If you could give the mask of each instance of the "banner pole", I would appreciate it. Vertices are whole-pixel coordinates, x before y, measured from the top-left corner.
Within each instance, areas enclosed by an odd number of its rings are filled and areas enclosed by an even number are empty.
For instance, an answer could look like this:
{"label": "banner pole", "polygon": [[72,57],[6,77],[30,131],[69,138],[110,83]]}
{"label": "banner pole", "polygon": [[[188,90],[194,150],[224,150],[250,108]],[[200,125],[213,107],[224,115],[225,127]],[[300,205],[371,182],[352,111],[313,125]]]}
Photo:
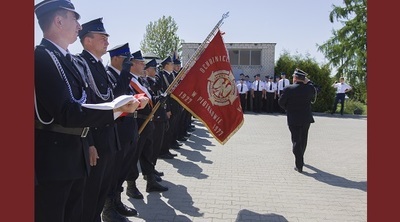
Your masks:
{"label": "banner pole", "polygon": [[[177,76],[175,77],[173,81],[168,87],[164,93],[168,96],[178,84],[181,78],[185,75],[186,75],[188,70],[193,66],[195,62],[198,58],[204,51],[206,47],[205,46],[216,33],[222,25],[225,18],[229,17],[229,11],[222,15],[222,17],[211,31],[203,42],[197,49],[196,51],[191,57],[185,65],[179,72]],[[139,134],[143,131],[145,127],[153,116],[161,104],[158,101],[155,106],[153,108],[151,112],[140,127],[139,130]]]}

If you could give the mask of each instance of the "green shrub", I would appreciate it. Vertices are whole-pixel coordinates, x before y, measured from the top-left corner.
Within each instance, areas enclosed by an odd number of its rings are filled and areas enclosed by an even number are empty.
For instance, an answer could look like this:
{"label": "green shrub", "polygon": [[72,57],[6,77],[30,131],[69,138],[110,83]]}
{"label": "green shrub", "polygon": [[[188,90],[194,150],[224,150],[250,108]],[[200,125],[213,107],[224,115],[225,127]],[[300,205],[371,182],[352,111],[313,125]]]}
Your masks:
{"label": "green shrub", "polygon": [[[345,101],[344,108],[344,114],[359,114],[366,115],[367,113],[367,109],[366,105],[361,102],[350,99],[346,99]],[[336,113],[340,113],[341,104],[339,102],[338,104],[336,112]]]}

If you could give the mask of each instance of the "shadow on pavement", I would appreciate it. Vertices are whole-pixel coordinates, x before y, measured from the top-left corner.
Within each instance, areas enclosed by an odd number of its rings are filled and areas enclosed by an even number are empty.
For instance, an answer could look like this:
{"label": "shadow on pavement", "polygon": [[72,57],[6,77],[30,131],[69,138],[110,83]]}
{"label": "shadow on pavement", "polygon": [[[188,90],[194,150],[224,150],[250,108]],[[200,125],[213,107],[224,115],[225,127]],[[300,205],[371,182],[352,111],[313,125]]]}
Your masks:
{"label": "shadow on pavement", "polygon": [[[163,185],[165,185],[170,189],[166,192],[160,193],[156,192],[152,192],[147,195],[147,203],[143,200],[129,198],[129,200],[138,212],[138,216],[136,218],[140,218],[146,221],[176,221],[189,222],[193,220],[183,215],[178,215],[179,211],[183,214],[188,215],[195,217],[202,217],[204,214],[199,212],[199,208],[194,207],[192,198],[188,192],[186,187],[181,185],[177,185],[167,181],[163,180]],[[166,202],[161,198],[162,196],[168,200]],[[135,217],[132,217],[133,221]]]}
{"label": "shadow on pavement", "polygon": [[306,164],[304,164],[304,167],[306,167],[316,172],[314,173],[309,173],[303,170],[303,174],[307,176],[311,177],[317,180],[333,186],[337,186],[339,187],[357,189],[361,190],[365,192],[367,191],[367,182],[365,181],[358,182],[349,180],[345,178],[328,173],[318,169],[310,165]]}
{"label": "shadow on pavement", "polygon": [[193,177],[199,179],[204,179],[208,178],[208,175],[202,173],[203,170],[198,165],[193,163],[190,161],[183,161],[175,158],[173,159],[165,159],[164,161],[170,164],[175,168],[177,169],[177,172],[184,176],[189,177]]}
{"label": "shadow on pavement", "polygon": [[[187,159],[193,162],[199,162],[207,164],[212,164],[213,162],[209,160],[206,160],[206,157],[201,153],[197,151],[190,150],[184,149],[186,148],[182,148],[180,149],[175,149],[176,153],[177,152],[181,154],[179,155],[186,156]],[[210,150],[208,150],[206,151],[210,152]]]}
{"label": "shadow on pavement", "polygon": [[245,210],[240,210],[235,221],[235,222],[254,221],[276,222],[288,222],[288,220],[284,217],[281,215],[276,214],[272,213],[266,214],[262,214],[254,212],[244,209]]}
{"label": "shadow on pavement", "polygon": [[196,150],[206,151],[210,151],[211,150],[207,149],[207,146],[215,146],[210,140],[212,137],[207,128],[206,129],[204,125],[201,125],[202,128],[196,127],[196,128],[192,133],[188,140],[184,142],[187,145]]}
{"label": "shadow on pavement", "polygon": [[190,149],[185,149],[185,147],[178,149],[174,149],[174,151],[185,157],[189,161],[184,161],[177,158],[171,159],[164,159],[164,161],[170,164],[177,169],[177,172],[184,176],[189,177],[193,177],[199,179],[204,179],[209,177],[201,172],[204,171],[195,163],[199,162],[207,164],[212,164],[213,162],[207,159],[201,152],[210,152],[212,151],[206,147],[215,146],[209,139],[212,138],[207,129],[203,126],[201,122],[195,121],[196,129],[189,138],[188,140],[183,142],[185,145],[190,147]]}

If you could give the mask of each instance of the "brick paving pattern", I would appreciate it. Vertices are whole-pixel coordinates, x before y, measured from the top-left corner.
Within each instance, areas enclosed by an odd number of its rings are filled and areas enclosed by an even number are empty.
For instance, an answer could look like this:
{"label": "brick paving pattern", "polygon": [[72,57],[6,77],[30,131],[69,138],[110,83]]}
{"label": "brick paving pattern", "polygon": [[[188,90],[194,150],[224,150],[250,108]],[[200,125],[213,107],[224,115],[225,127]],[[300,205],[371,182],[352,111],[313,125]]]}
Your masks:
{"label": "brick paving pattern", "polygon": [[165,173],[161,184],[168,186],[170,191],[159,193],[145,193],[145,182],[141,175],[137,181],[137,186],[144,196],[143,200],[128,198],[124,192],[122,198],[124,203],[135,208],[140,214],[136,217],[129,217],[129,221],[208,222],[239,222],[244,221],[287,222],[367,222],[367,116],[347,116],[315,114],[315,122],[310,127],[308,144],[305,156],[305,165],[302,175],[294,170],[294,157],[291,150],[290,132],[286,124],[286,116],[246,113],[243,127],[224,145],[220,145],[209,133],[201,122],[195,121],[196,129],[180,150],[170,151],[179,155],[172,160],[158,160],[156,169]]}

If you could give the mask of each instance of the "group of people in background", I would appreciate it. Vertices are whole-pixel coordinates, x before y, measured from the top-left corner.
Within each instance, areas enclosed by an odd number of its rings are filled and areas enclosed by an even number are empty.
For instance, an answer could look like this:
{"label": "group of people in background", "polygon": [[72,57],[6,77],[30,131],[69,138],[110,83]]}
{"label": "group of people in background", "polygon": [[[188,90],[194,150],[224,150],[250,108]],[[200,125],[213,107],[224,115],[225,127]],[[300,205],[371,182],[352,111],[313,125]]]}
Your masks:
{"label": "group of people in background", "polygon": [[[109,50],[109,35],[105,28],[101,18],[95,18],[82,24],[78,22],[80,15],[69,0],[45,0],[35,5],[35,13],[43,35],[41,43],[35,47],[35,221],[46,222],[122,222],[129,221],[127,217],[135,216],[139,213],[133,208],[122,203],[121,195],[124,190],[123,184],[127,182],[126,195],[132,198],[143,199],[143,195],[135,184],[141,173],[146,181],[146,192],[166,192],[169,188],[161,184],[164,173],[156,169],[157,159],[173,159],[177,154],[170,153],[170,149],[180,149],[183,141],[187,140],[194,129],[191,114],[168,95],[168,88],[177,76],[181,68],[181,61],[177,58],[165,57],[159,65],[156,59],[145,60],[140,49],[132,53],[128,43],[120,44]],[[125,95],[132,95],[132,100],[121,106],[110,110],[87,108],[85,104],[107,103]],[[72,53],[67,48],[79,38],[83,48],[82,52]],[[101,58],[108,53],[110,57],[110,64],[105,67]]]}
{"label": "group of people in background", "polygon": [[249,75],[240,74],[236,84],[238,91],[243,112],[249,111],[251,112],[260,113],[264,112],[269,113],[285,113],[285,111],[279,106],[278,101],[285,87],[290,85],[290,81],[286,77],[286,73],[282,72],[281,75],[275,78],[272,76],[265,76],[265,80],[261,80],[261,75],[259,74],[254,75],[254,81],[251,81]]}
{"label": "group of people in background", "polygon": [[[275,77],[266,75],[264,80],[261,79],[261,75],[259,74],[254,75],[254,80],[251,82],[249,75],[240,74],[239,78],[236,82],[241,105],[243,112],[249,111],[256,113],[266,112],[267,113],[285,113],[286,111],[279,106],[278,101],[282,94],[284,88],[292,84],[289,79],[286,78],[286,72],[281,72],[280,76]],[[331,111],[331,115],[335,113],[337,109],[337,106],[340,102],[340,114],[344,115],[344,104],[346,97],[346,93],[352,90],[352,87],[346,83],[344,77],[340,77],[338,82],[333,83],[332,86],[336,91],[333,107]]]}

